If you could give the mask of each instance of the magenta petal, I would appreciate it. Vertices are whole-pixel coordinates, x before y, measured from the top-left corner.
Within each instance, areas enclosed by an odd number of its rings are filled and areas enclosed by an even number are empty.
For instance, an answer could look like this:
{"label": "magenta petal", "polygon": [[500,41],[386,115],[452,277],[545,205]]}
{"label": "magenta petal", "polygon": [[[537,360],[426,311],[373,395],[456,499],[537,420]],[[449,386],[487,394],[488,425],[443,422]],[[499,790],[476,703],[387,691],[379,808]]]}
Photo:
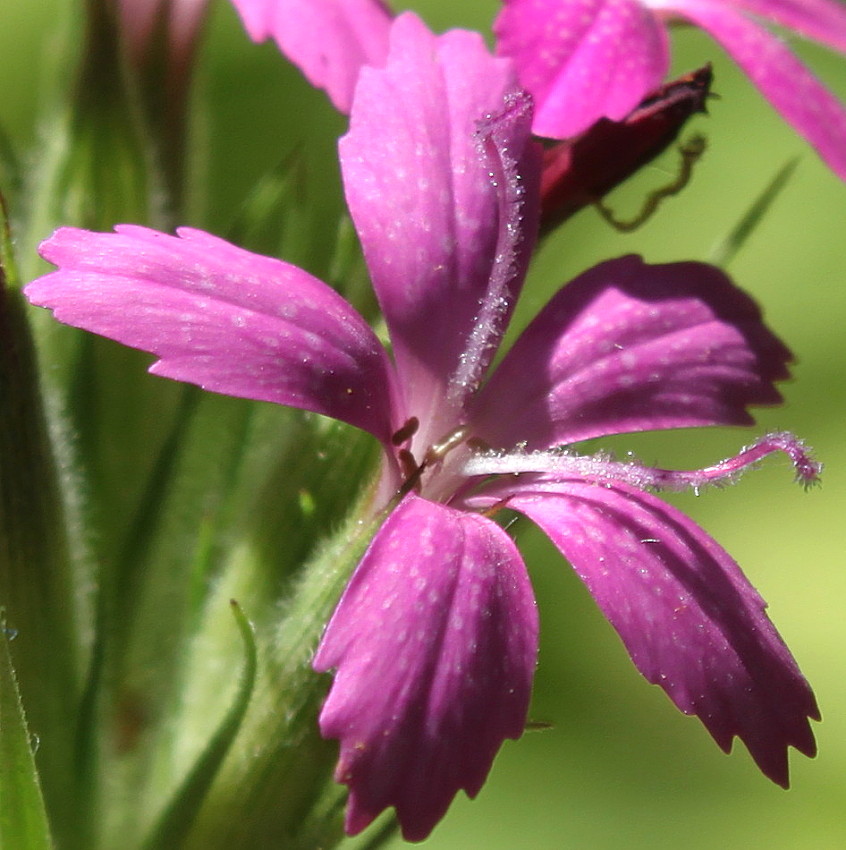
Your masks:
{"label": "magenta petal", "polygon": [[822,158],[836,174],[846,181],[846,108],[790,51],[781,40],[751,20],[727,7],[725,3],[712,0],[685,0],[679,6],[679,12],[707,31],[719,41],[765,96],[782,115],[818,152]]}
{"label": "magenta petal", "polygon": [[120,225],[114,233],[96,233],[62,227],[40,247],[42,256],[60,269],[29,284],[24,291],[31,303],[53,309],[58,320],[157,355],[152,373],[192,383],[220,393],[299,407],[349,422],[387,441],[391,431],[392,376],[385,352],[366,323],[351,306],[325,284],[294,266],[245,251],[199,230],[181,229],[178,237],[131,225]]}
{"label": "magenta petal", "polygon": [[345,113],[349,112],[358,75],[362,65],[383,65],[387,52],[391,13],[381,0],[232,0],[251,38],[258,42],[272,36],[280,49],[303,73],[313,85],[326,91],[336,108]]}
{"label": "magenta petal", "polygon": [[787,746],[793,746],[808,756],[815,754],[815,743],[807,718],[820,719],[811,689],[764,611],[766,605],[727,553],[688,518],[653,496],[623,485],[600,487],[591,482],[565,481],[546,485],[546,492],[527,491],[513,496],[508,504],[541,526],[583,579],[599,606],[620,635],[636,666],[649,682],[660,685],[683,712],[698,715],[722,749],[729,752],[734,735],[743,740],[760,769],[777,784],[788,786]]}
{"label": "magenta petal", "polygon": [[638,0],[505,0],[504,7],[494,25],[498,53],[514,59],[521,82],[537,100],[533,130],[542,137],[565,138],[579,134],[600,118],[622,119],[651,91],[661,83],[669,67],[669,51],[663,24]]}
{"label": "magenta petal", "polygon": [[772,382],[789,376],[785,365],[791,354],[763,324],[758,307],[717,268],[692,262],[650,266],[634,255],[600,264],[562,288],[521,335],[477,398],[473,419],[474,434],[493,446],[508,448],[525,441],[531,450],[616,433],[718,424],[735,425],[752,423],[746,406],[778,403],[780,396]]}
{"label": "magenta petal", "polygon": [[[468,349],[482,305],[494,281],[500,333],[521,283],[525,257],[514,248],[522,236],[531,244],[536,202],[536,183],[527,172],[537,165],[536,149],[529,142],[528,108],[522,108],[522,117],[491,122],[490,118],[513,108],[515,80],[509,61],[491,57],[478,34],[457,30],[435,38],[413,14],[400,15],[393,26],[390,58],[384,70],[364,69],[352,111],[350,132],[341,142],[341,160],[347,198],[390,333],[409,412],[436,431],[439,417],[454,423],[444,403],[448,383]],[[507,165],[491,161],[491,155],[503,157],[506,150],[513,164],[510,170],[523,175],[522,214],[509,219],[513,244],[501,245],[503,208],[510,206],[513,179],[494,181],[490,175]],[[496,346],[490,344],[485,350],[488,359]]]}
{"label": "magenta petal", "polygon": [[352,835],[364,829],[385,807],[394,806],[406,840],[423,840],[444,814],[459,788],[476,796],[504,739],[520,737],[524,727],[536,659],[538,622],[533,593],[521,558],[508,535],[491,521],[410,495],[387,519],[360,563],[328,626],[313,665],[320,671],[338,668],[320,718],[321,733],[342,743],[335,778],[351,788],[345,829]]}
{"label": "magenta petal", "polygon": [[[840,51],[846,51],[846,8],[842,0],[735,0],[735,6],[741,10],[745,10],[762,19],[768,19],[788,29]],[[685,0],[676,0],[677,7],[683,15]]]}

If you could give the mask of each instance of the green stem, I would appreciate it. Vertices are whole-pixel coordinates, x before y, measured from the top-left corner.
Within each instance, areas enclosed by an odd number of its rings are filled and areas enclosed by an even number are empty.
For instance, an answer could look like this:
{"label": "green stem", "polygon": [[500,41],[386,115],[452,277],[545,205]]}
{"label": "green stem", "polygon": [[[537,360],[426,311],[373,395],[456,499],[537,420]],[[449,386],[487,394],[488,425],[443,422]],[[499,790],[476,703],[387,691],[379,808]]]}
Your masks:
{"label": "green stem", "polygon": [[[328,684],[326,677],[317,675],[309,666],[316,644],[354,567],[384,517],[372,515],[369,496],[361,501],[351,517],[320,549],[301,572],[278,625],[259,636],[262,662],[253,700],[235,748],[226,760],[186,844],[186,848],[222,848],[232,846],[278,846],[294,850],[333,846],[341,838],[340,815],[344,790],[331,782],[331,770],[336,757],[336,746],[319,738],[316,718]],[[317,800],[323,813],[331,809],[336,813],[334,819],[314,815]]]}

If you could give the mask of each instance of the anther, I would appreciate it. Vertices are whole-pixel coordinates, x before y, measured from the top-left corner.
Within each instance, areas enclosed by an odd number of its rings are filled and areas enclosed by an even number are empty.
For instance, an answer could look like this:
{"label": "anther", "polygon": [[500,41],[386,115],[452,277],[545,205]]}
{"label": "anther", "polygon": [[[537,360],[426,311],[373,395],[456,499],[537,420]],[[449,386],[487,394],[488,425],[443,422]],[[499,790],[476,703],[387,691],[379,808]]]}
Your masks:
{"label": "anther", "polygon": [[394,446],[400,446],[412,437],[417,431],[419,427],[419,419],[416,417],[410,417],[405,424],[392,435],[391,441]]}
{"label": "anther", "polygon": [[398,459],[404,479],[408,480],[415,476],[419,476],[420,469],[412,453],[408,449],[403,449],[398,452]]}

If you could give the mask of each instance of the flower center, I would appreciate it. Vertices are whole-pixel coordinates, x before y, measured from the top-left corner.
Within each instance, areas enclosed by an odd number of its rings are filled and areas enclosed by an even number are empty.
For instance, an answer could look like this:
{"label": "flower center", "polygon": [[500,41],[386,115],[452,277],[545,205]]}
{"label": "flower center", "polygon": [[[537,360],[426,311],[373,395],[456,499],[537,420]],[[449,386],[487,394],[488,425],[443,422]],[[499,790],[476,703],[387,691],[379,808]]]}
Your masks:
{"label": "flower center", "polygon": [[[400,497],[410,491],[421,492],[421,479],[425,471],[442,462],[447,455],[468,440],[470,429],[466,424],[456,427],[426,449],[422,459],[419,463],[410,449],[405,447],[399,448],[397,455],[403,477],[403,483],[399,492]],[[412,416],[392,437],[392,443],[398,447],[410,440],[419,428],[419,420]]]}

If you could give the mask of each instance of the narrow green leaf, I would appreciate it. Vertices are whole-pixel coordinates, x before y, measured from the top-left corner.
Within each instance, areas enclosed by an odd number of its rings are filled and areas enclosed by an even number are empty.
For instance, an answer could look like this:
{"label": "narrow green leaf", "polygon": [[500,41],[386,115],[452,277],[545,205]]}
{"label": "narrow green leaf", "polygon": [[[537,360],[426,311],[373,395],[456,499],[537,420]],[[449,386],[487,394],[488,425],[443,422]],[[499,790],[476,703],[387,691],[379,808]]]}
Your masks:
{"label": "narrow green leaf", "polygon": [[251,612],[257,632],[267,631],[290,579],[318,542],[345,515],[360,486],[361,472],[371,469],[376,451],[376,441],[323,419],[272,405],[259,405],[198,391],[183,425],[176,419],[178,449],[166,463],[156,465],[122,554],[114,562],[121,582],[104,590],[104,619],[97,645],[103,648],[102,678],[91,691],[99,695],[88,715],[93,745],[113,742],[103,769],[109,780],[102,808],[112,814],[104,829],[103,847],[117,846],[129,835],[148,837],[186,772],[218,727],[237,686],[231,671],[241,667],[241,641],[233,641],[228,616],[219,614],[233,597]]}
{"label": "narrow green leaf", "polygon": [[253,251],[273,256],[283,256],[290,262],[302,262],[303,257],[296,257],[297,248],[303,249],[309,226],[309,213],[306,188],[306,165],[301,151],[294,150],[258,180],[237,211],[227,230],[227,238],[239,245]]}
{"label": "narrow green leaf", "polygon": [[245,663],[236,697],[227,715],[168,807],[147,846],[148,850],[170,850],[179,846],[189,831],[224,758],[237,734],[247,710],[256,680],[257,662],[257,652],[254,635],[249,621],[236,601],[230,600],[231,608],[241,635],[244,649]]}
{"label": "narrow green leaf", "polygon": [[32,750],[32,739],[28,730],[7,643],[15,635],[6,626],[5,618],[0,615],[0,847],[12,850],[48,850],[53,847],[45,809]]}
{"label": "narrow green leaf", "polygon": [[725,267],[730,263],[761,223],[775,201],[788,182],[799,162],[798,158],[792,158],[776,174],[740,220],[724,239],[712,250],[709,260],[714,265]]}

